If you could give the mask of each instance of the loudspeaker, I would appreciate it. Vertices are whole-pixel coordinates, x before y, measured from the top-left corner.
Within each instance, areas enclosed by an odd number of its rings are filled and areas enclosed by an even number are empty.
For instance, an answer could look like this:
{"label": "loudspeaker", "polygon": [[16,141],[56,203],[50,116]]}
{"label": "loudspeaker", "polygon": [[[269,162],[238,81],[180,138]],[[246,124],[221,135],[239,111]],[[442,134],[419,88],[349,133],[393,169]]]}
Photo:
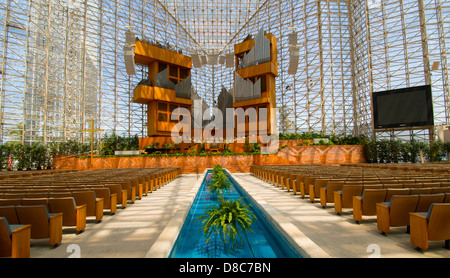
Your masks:
{"label": "loudspeaker", "polygon": [[290,33],[288,36],[289,44],[289,46],[297,46],[298,37],[297,33],[293,32],[294,33]]}
{"label": "loudspeaker", "polygon": [[125,34],[126,34],[126,44],[129,45],[135,45],[135,34],[129,30],[127,30]]}
{"label": "loudspeaker", "polygon": [[128,75],[134,75],[136,74],[136,70],[134,58],[135,55],[133,46],[124,46],[124,57],[126,70]]}
{"label": "loudspeaker", "polygon": [[437,125],[438,137],[443,143],[445,143],[450,142],[450,126],[448,125],[439,125],[438,127]]}
{"label": "loudspeaker", "polygon": [[208,57],[206,55],[202,55],[201,57],[201,61],[202,65],[207,65],[208,63]]}
{"label": "loudspeaker", "polygon": [[195,68],[200,68],[202,65],[199,54],[196,53],[191,55],[192,57],[192,63]]}
{"label": "loudspeaker", "polygon": [[220,56],[219,57],[219,64],[224,65],[226,57],[222,55]]}
{"label": "loudspeaker", "polygon": [[218,56],[217,54],[212,54],[214,55],[209,55],[208,58],[208,65],[213,65],[213,66],[217,64]]}
{"label": "loudspeaker", "polygon": [[227,54],[226,55],[226,66],[227,68],[231,68],[235,67],[234,53],[229,53]]}
{"label": "loudspeaker", "polygon": [[296,74],[298,67],[299,52],[297,48],[295,47],[291,47],[290,50],[289,66],[288,70],[288,74]]}
{"label": "loudspeaker", "polygon": [[432,70],[438,70],[439,68],[440,62],[439,61],[435,61],[434,63],[433,61]]}
{"label": "loudspeaker", "polygon": [[299,48],[297,41],[298,39],[297,33],[293,32],[294,33],[289,34],[289,53],[290,61],[289,63],[288,74],[296,74],[298,68]]}
{"label": "loudspeaker", "polygon": [[298,56],[297,58],[293,57],[291,57],[290,60],[288,70],[288,74],[294,75],[295,74],[296,74],[298,67]]}

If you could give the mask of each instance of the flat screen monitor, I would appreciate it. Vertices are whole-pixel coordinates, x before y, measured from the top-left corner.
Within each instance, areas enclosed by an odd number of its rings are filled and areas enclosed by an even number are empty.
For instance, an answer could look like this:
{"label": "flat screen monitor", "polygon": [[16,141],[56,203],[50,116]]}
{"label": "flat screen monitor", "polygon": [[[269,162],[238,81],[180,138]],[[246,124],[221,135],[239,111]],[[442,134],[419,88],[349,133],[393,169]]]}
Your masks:
{"label": "flat screen monitor", "polygon": [[414,127],[422,127],[434,125],[434,120],[432,100],[431,89],[430,85],[411,87],[373,93],[373,112],[374,116],[373,120],[375,129],[399,128]]}

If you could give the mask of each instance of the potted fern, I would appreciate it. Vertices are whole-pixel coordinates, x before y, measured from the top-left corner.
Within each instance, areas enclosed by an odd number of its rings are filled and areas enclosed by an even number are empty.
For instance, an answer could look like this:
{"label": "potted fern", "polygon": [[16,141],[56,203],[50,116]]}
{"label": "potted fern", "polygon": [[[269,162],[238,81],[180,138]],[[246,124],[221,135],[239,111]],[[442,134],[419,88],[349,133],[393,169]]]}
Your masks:
{"label": "potted fern", "polygon": [[20,171],[21,171],[27,167],[27,157],[24,145],[18,142],[13,142],[11,146],[12,154],[12,155],[16,160],[17,158],[17,170]]}
{"label": "potted fern", "polygon": [[221,196],[226,190],[227,192],[230,187],[229,183],[227,182],[227,178],[225,174],[222,172],[215,175],[213,175],[211,184],[209,186],[209,191],[212,193],[219,193]]}
{"label": "potted fern", "polygon": [[211,181],[209,184],[209,191],[214,194],[218,195],[222,195],[227,191],[230,189],[230,185],[224,172],[223,173],[223,169],[218,163],[213,169],[212,174]]}
{"label": "potted fern", "polygon": [[447,157],[447,161],[450,161],[450,142],[444,142],[443,145],[443,151],[444,153]]}
{"label": "potted fern", "polygon": [[45,146],[40,143],[35,142],[31,144],[30,149],[30,155],[31,161],[35,166],[37,170],[41,170],[44,165],[45,162],[46,150]]}
{"label": "potted fern", "polygon": [[419,141],[412,139],[410,142],[410,155],[411,163],[415,163],[418,161],[418,157],[420,152],[420,146],[421,148]]}
{"label": "potted fern", "polygon": [[397,163],[399,162],[400,154],[401,156],[401,147],[402,143],[401,140],[397,140],[394,139],[390,140],[389,149],[392,162]]}
{"label": "potted fern", "polygon": [[377,146],[377,142],[374,138],[373,140],[368,141],[366,146],[365,149],[367,157],[369,163],[374,163],[378,162],[377,156],[378,158]]}
{"label": "potted fern", "polygon": [[400,152],[401,154],[401,160],[404,162],[410,162],[411,160],[411,153],[410,155],[411,149],[411,143],[407,141],[407,142],[402,143]]}
{"label": "potted fern", "polygon": [[220,165],[215,165],[212,172],[212,177],[209,186],[209,191],[217,197],[218,203],[208,206],[204,213],[197,219],[201,221],[203,225],[202,229],[207,243],[212,235],[220,236],[224,243],[230,242],[233,249],[238,241],[242,246],[243,242],[243,236],[247,231],[252,232],[251,225],[256,219],[255,215],[250,209],[250,205],[243,202],[243,198],[241,198],[234,200],[230,197],[228,201],[224,197],[225,192],[229,192],[231,186],[223,169]]}
{"label": "potted fern", "polygon": [[256,217],[250,209],[248,205],[243,202],[241,198],[237,200],[225,200],[223,196],[219,196],[219,205],[212,205],[208,207],[204,214],[199,217],[199,220],[202,220],[203,225],[202,229],[207,243],[212,235],[220,236],[226,244],[228,239],[233,248],[234,248],[239,239],[240,245],[243,245],[243,236],[247,231],[252,232],[251,228],[251,224],[255,221]]}

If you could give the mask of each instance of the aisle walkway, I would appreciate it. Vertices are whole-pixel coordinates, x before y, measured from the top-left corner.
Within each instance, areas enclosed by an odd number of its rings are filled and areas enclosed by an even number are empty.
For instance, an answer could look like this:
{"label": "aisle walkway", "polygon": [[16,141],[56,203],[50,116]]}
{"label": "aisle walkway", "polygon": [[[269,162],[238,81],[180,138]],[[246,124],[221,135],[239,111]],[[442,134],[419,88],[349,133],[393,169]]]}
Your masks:
{"label": "aisle walkway", "polygon": [[[450,258],[450,250],[443,248],[443,242],[430,243],[430,251],[418,252],[409,242],[409,237],[404,228],[396,228],[387,236],[381,235],[376,227],[376,217],[369,218],[359,225],[354,223],[350,210],[340,215],[335,214],[333,207],[322,208],[318,202],[314,203],[262,181],[248,173],[232,175],[271,216],[304,251],[304,256],[318,258],[366,258],[372,255],[375,249],[382,258],[430,258]],[[31,258],[65,258],[72,255],[71,246],[77,247],[81,258],[162,258],[167,257],[182,225],[188,210],[201,183],[200,175],[183,175],[175,180],[124,209],[119,209],[114,216],[106,215],[101,223],[88,223],[86,230],[77,236],[66,229],[62,244],[56,248],[48,247],[48,240],[32,240]]]}

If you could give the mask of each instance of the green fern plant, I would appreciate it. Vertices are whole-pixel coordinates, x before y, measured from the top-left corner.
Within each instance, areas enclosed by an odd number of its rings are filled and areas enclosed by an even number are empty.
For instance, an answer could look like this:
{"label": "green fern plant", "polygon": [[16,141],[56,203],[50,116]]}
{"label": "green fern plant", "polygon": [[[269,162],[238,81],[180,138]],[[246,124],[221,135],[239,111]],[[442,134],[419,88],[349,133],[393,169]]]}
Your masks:
{"label": "green fern plant", "polygon": [[223,168],[218,164],[213,167],[211,181],[209,184],[209,191],[218,197],[218,203],[208,206],[205,211],[197,220],[202,221],[202,229],[207,243],[211,235],[221,236],[225,244],[227,243],[227,239],[231,242],[233,249],[237,241],[239,240],[241,245],[243,244],[243,235],[247,231],[252,232],[250,227],[256,218],[253,212],[248,208],[252,205],[243,202],[243,197],[233,201],[230,195],[230,200],[224,200],[224,194],[231,188],[231,184],[228,180]]}
{"label": "green fern plant", "polygon": [[213,175],[220,172],[223,172],[223,169],[220,164],[216,164],[216,166],[215,164],[212,170],[212,173]]}
{"label": "green fern plant", "polygon": [[226,200],[221,196],[219,196],[219,203],[208,207],[206,211],[199,218],[203,225],[202,229],[207,243],[212,234],[213,235],[221,236],[225,244],[228,239],[234,248],[239,239],[240,245],[243,245],[243,236],[246,231],[253,232],[251,229],[251,225],[255,220],[256,218],[252,211],[249,209],[250,205],[245,204],[241,198],[237,200]]}
{"label": "green fern plant", "polygon": [[209,185],[209,191],[214,194],[223,194],[230,189],[230,184],[227,179],[227,177],[223,171],[222,167],[218,164],[213,168],[211,182]]}

